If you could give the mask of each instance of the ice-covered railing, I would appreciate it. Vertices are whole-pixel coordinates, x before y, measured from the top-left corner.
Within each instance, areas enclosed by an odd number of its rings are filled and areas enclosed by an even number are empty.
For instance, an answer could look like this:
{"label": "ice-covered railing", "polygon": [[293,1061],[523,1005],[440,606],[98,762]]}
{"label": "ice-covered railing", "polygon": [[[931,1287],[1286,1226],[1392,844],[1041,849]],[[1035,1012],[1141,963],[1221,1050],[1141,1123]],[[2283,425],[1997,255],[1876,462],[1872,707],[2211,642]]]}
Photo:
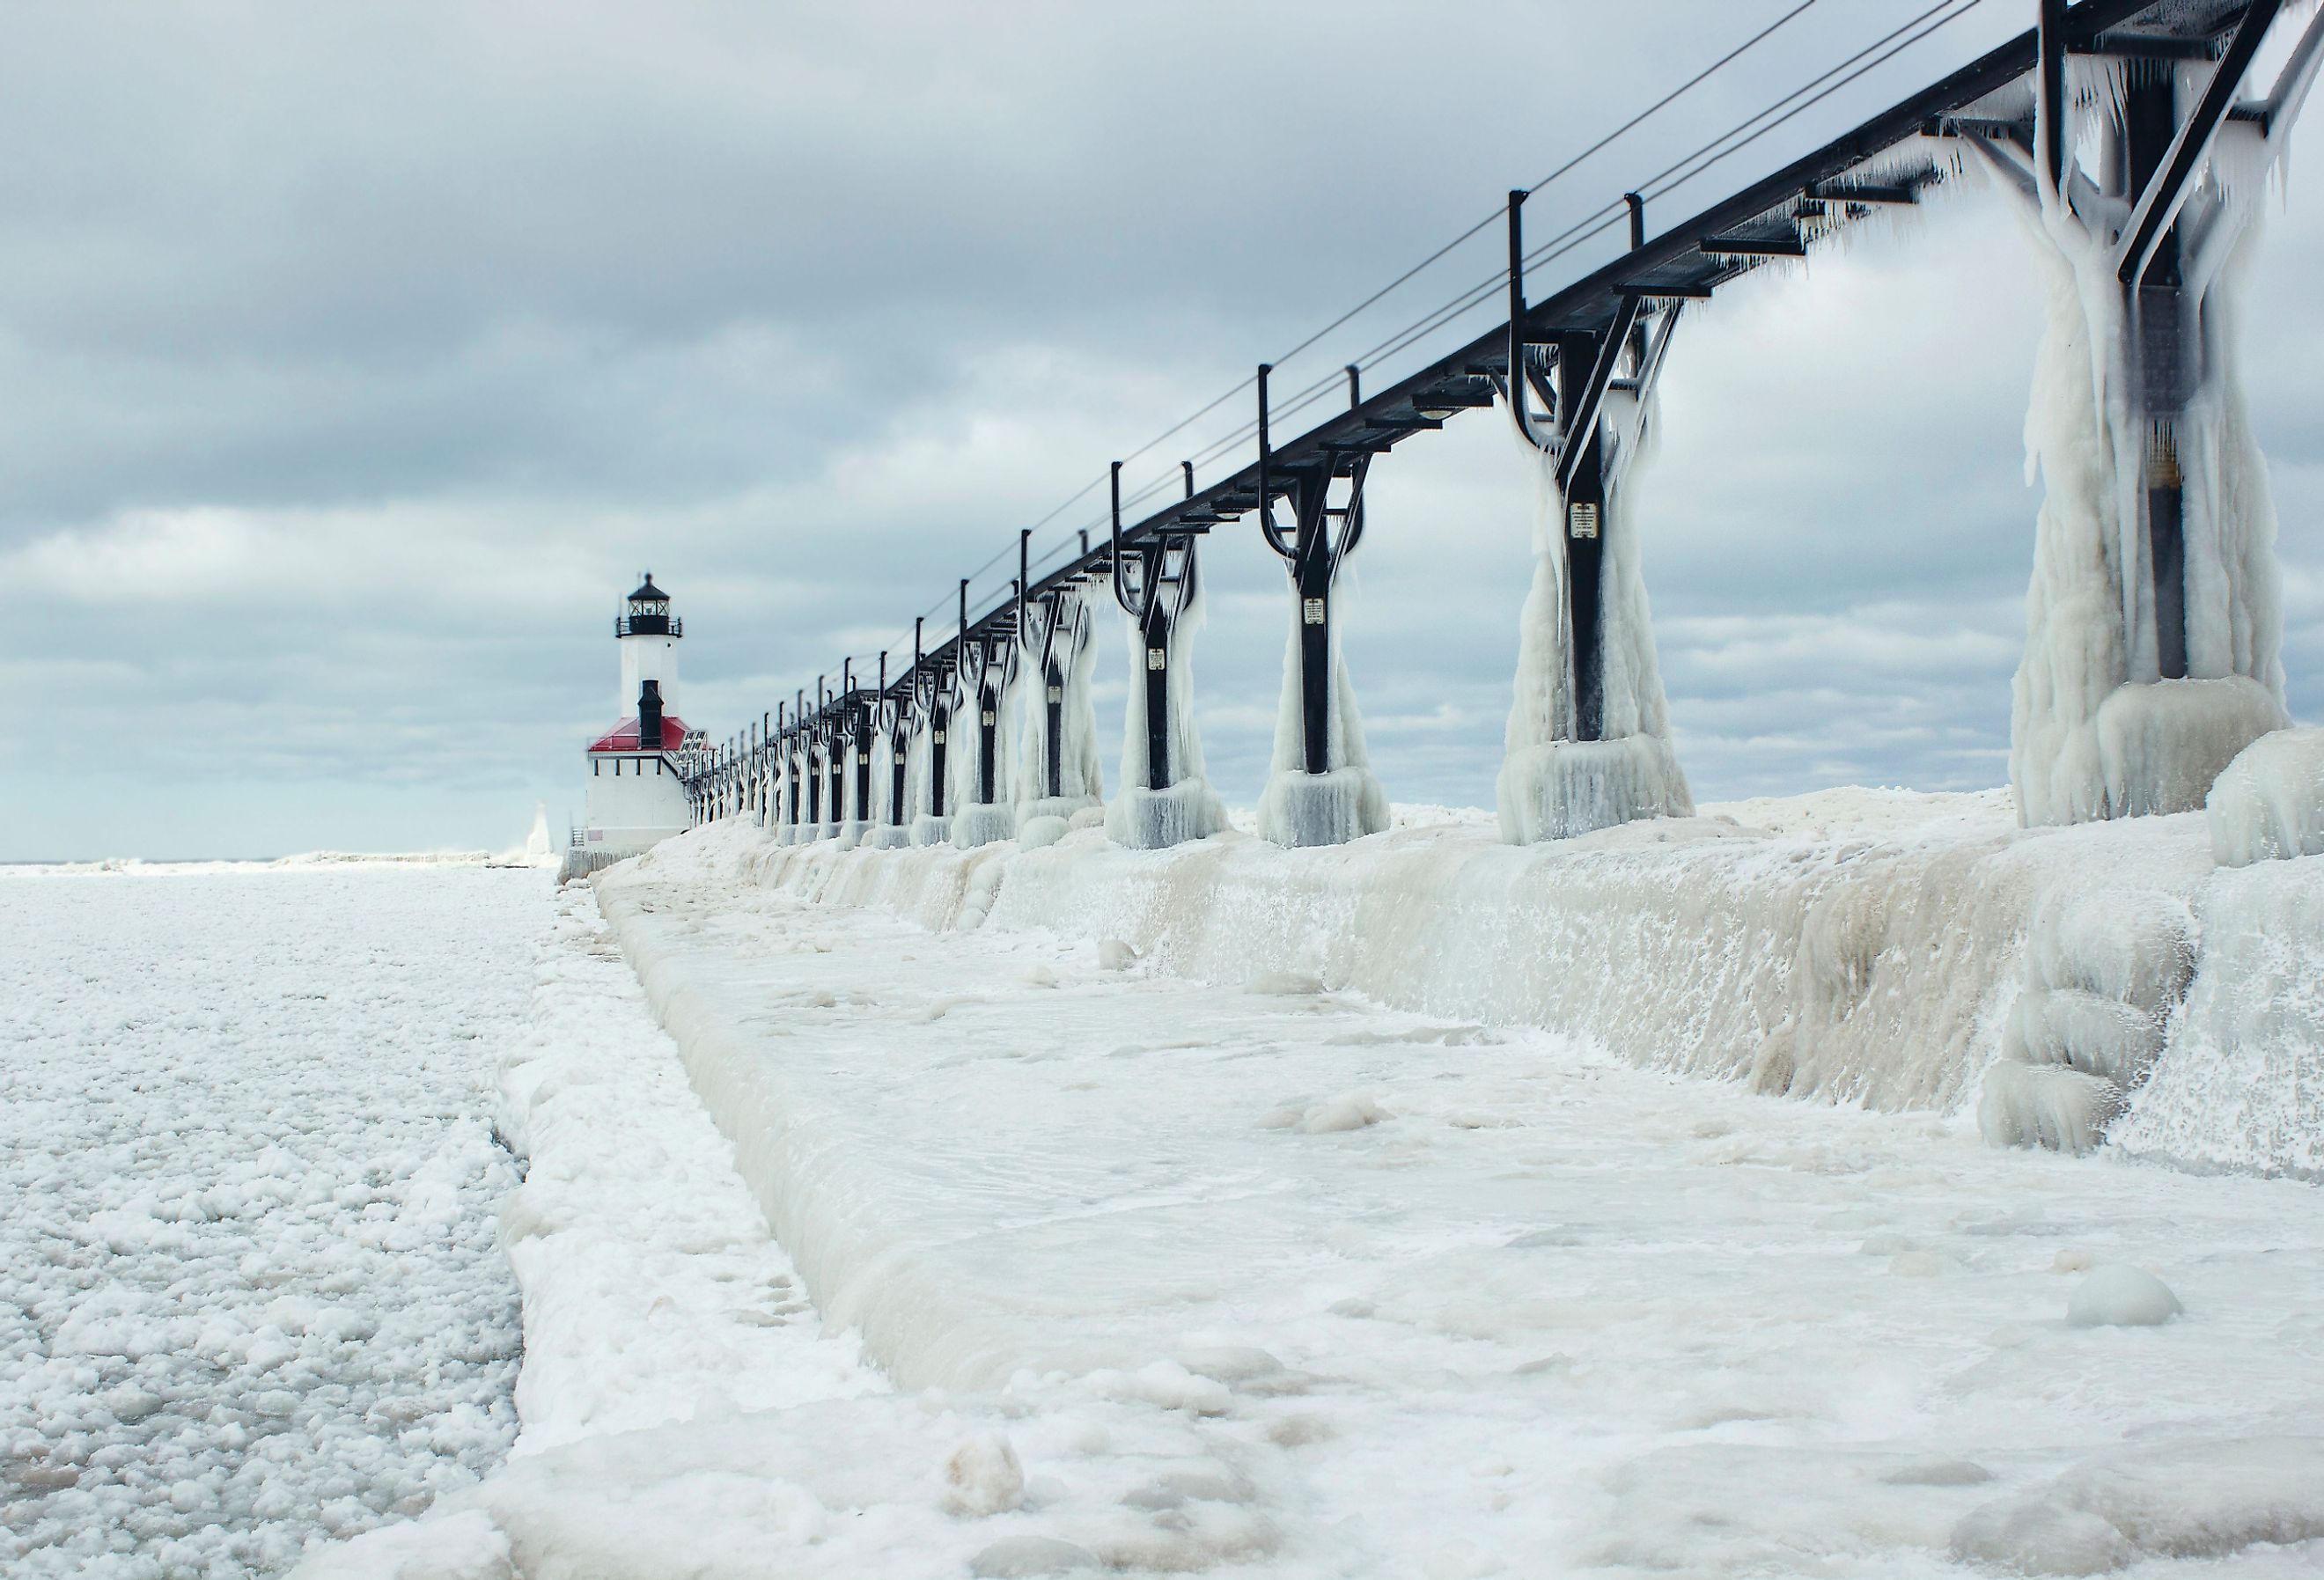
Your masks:
{"label": "ice-covered railing", "polygon": [[[2053,288],[2052,326],[2029,416],[2030,444],[2047,484],[2013,725],[2013,780],[2028,822],[2069,821],[2198,806],[2236,752],[2283,725],[2271,508],[2234,374],[2235,263],[2249,245],[2251,201],[2307,91],[2319,51],[2312,20],[2264,100],[2239,100],[2249,68],[2286,8],[2280,0],[2036,0],[2039,26],[1657,235],[1646,220],[1736,154],[1946,24],[1964,8],[1934,6],[1540,243],[1524,239],[1522,189],[1508,205],[1508,265],[1350,365],[1344,410],[1278,443],[1276,424],[1336,394],[1337,374],[1273,404],[1262,365],[1253,420],[1204,454],[1213,460],[1255,439],[1250,462],[1199,489],[1194,471],[1114,496],[1112,533],[1035,562],[1020,537],[1019,576],[973,619],[964,580],[958,631],[880,686],[799,698],[707,755],[695,781],[702,817],[754,814],[798,838],[946,838],[970,845],[1096,809],[1095,753],[1079,732],[1089,644],[1075,628],[1070,664],[1032,679],[1023,657],[1055,605],[1093,615],[1109,580],[1135,630],[1153,610],[1122,596],[1119,565],[1152,554],[1192,563],[1202,533],[1253,517],[1290,570],[1291,619],[1276,750],[1261,806],[1261,833],[1283,845],[1338,842],[1377,831],[1385,815],[1340,653],[1333,586],[1363,528],[1363,485],[1376,459],[1464,411],[1499,406],[1543,457],[1544,501],[1499,795],[1505,837],[1525,843],[1687,809],[1691,800],[1666,723],[1629,487],[1649,448],[1654,381],[1683,305],[1954,182],[1969,162],[2022,190]],[[1135,845],[1198,836],[1218,825],[1194,742],[1185,623],[1134,639],[1123,793],[1135,806],[1107,826]],[[1368,394],[1360,380],[1507,292],[1506,320]],[[841,805],[870,757],[908,791],[909,810]],[[1566,257],[1602,259],[1537,299],[1528,281]],[[1045,782],[1069,758],[1076,789]]]}

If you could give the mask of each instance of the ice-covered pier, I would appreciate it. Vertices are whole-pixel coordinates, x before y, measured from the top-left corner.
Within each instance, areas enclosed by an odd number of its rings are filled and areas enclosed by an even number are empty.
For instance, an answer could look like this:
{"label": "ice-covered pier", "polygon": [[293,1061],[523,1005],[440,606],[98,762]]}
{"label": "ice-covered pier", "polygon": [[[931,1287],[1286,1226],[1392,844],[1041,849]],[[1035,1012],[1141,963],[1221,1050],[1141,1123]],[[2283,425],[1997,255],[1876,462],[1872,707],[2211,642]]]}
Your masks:
{"label": "ice-covered pier", "polygon": [[[2020,818],[2032,826],[2200,808],[2238,753],[2264,743],[2228,781],[2229,845],[2248,855],[2324,847],[2324,735],[2286,730],[2273,510],[2240,393],[2237,291],[2255,209],[2324,55],[2324,23],[2298,21],[2278,0],[2041,0],[2037,27],[1702,212],[1657,226],[1655,200],[1745,144],[1729,135],[1536,244],[1524,230],[1526,191],[1508,194],[1506,323],[1372,393],[1347,368],[1344,410],[1287,439],[1281,425],[1342,388],[1339,374],[1277,399],[1258,368],[1247,463],[1201,486],[1192,459],[1127,492],[1116,464],[1110,533],[1083,532],[1038,559],[1020,537],[1015,579],[982,609],[960,583],[956,625],[932,644],[921,616],[908,661],[844,662],[720,744],[694,749],[687,779],[698,821],[749,813],[795,840],[973,845],[1103,820],[1118,842],[1147,849],[1212,833],[1222,821],[1203,767],[1190,666],[1205,537],[1248,520],[1286,567],[1290,596],[1281,705],[1259,831],[1287,847],[1338,843],[1379,831],[1387,817],[1341,650],[1333,588],[1367,530],[1366,480],[1393,448],[1470,411],[1499,408],[1539,466],[1539,513],[1498,798],[1502,837],[1523,844],[1692,809],[1657,669],[1631,483],[1654,449],[1655,389],[1686,304],[1978,176],[2018,201],[2051,305],[2027,431],[2047,494],[2034,536],[2027,642],[2015,685],[2010,759]],[[1092,693],[1098,616],[1111,601],[1128,619],[1131,700],[1114,804],[1102,809]],[[1541,280],[1621,236],[1628,248],[1538,294]]]}

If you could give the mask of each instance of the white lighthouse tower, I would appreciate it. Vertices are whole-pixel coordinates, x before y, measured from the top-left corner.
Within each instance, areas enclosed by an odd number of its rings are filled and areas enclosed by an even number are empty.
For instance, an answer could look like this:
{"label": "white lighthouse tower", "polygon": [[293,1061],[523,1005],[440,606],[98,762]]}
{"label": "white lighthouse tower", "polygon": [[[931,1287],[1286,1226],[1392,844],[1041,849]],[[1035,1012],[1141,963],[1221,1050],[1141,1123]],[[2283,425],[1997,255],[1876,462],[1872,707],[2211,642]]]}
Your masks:
{"label": "white lighthouse tower", "polygon": [[566,863],[567,873],[583,873],[632,855],[689,827],[689,807],[677,757],[688,730],[676,711],[678,646],[683,623],[672,614],[669,596],[655,585],[649,570],[613,623],[621,660],[618,723],[586,747],[586,825]]}

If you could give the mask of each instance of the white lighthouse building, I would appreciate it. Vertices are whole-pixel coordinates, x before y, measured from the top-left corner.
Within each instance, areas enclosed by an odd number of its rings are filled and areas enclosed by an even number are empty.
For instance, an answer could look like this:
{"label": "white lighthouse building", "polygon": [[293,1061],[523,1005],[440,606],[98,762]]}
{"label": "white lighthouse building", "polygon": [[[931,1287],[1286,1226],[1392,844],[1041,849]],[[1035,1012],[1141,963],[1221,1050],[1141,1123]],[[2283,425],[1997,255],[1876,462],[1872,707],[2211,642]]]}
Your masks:
{"label": "white lighthouse building", "polygon": [[678,768],[678,753],[688,730],[676,711],[678,643],[683,632],[668,594],[655,585],[649,570],[626,601],[613,625],[621,659],[618,723],[586,747],[586,823],[567,861],[567,872],[585,872],[639,852],[689,827],[689,805]]}

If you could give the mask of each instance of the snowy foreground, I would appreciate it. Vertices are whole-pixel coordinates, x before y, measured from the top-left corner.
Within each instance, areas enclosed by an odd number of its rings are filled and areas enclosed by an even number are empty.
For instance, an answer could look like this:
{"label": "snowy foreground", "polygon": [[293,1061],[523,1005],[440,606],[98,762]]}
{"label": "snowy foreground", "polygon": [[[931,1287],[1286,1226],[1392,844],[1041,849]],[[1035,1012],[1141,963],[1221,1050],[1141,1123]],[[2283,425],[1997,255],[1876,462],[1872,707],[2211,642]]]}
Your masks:
{"label": "snowy foreground", "polygon": [[[2226,1064],[2273,1048],[2297,1086],[2310,1066],[2315,932],[2276,937],[2274,966],[2233,905],[2308,915],[2316,860],[2211,875],[2189,818],[2015,837],[1973,798],[1892,807],[1760,806],[1731,837],[1679,827],[1553,854],[1500,851],[1457,818],[1345,850],[1286,855],[1231,835],[1194,850],[1139,855],[1081,834],[1044,850],[786,851],[733,824],[671,842],[564,905],[539,982],[531,1035],[506,1067],[507,1128],[532,1161],[503,1218],[525,1300],[524,1434],[508,1467],[416,1521],[316,1556],[312,1576],[1009,1575],[1094,1571],[1403,1577],[1563,1574],[2314,1574],[2324,1550],[2324,1200],[2309,1183],[1986,1145],[1974,1111],[2034,958],[2027,919],[2061,900],[2177,894],[2191,927],[2192,983],[2152,1086],[2176,1074],[2179,1134],[2232,1139]],[[2278,1168],[2301,1110],[2257,1091],[2275,1131],[2245,1129],[2254,1168]],[[1744,903],[1793,875],[1812,947]],[[1607,1013],[1592,1036],[1545,1030],[1595,993]],[[1886,909],[1863,898],[1867,872],[1906,880]],[[2239,1004],[2219,960],[2254,971]],[[1513,949],[1545,964],[1506,981]],[[1729,1026],[1765,1017],[1739,1054]]]}
{"label": "snowy foreground", "polygon": [[235,1576],[281,1574],[310,1545],[410,1516],[501,1462],[514,1432],[519,1311],[493,1216],[516,1172],[491,1135],[489,1095],[496,1057],[520,1035],[546,903],[546,874],[468,862],[14,871],[0,874],[0,1571],[11,1576]]}

